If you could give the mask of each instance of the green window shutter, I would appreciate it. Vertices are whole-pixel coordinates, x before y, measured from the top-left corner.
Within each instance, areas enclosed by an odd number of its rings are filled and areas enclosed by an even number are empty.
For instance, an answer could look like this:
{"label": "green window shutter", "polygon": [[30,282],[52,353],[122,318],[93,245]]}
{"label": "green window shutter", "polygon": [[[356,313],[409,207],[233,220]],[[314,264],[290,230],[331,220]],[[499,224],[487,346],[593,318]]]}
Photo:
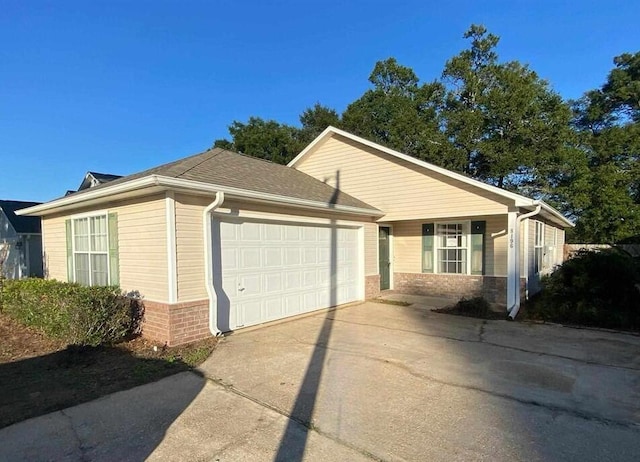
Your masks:
{"label": "green window shutter", "polygon": [[485,275],[485,243],[486,221],[471,221],[471,275]]}
{"label": "green window shutter", "polygon": [[434,229],[435,227],[433,223],[422,224],[422,273],[434,273]]}
{"label": "green window shutter", "polygon": [[118,228],[117,213],[109,213],[108,216],[109,249],[109,281],[110,285],[118,286],[120,284],[119,271],[119,259],[118,236]]}
{"label": "green window shutter", "polygon": [[74,274],[73,255],[73,245],[72,222],[71,218],[65,221],[66,233],[66,241],[67,263],[67,282],[74,282],[75,280]]}

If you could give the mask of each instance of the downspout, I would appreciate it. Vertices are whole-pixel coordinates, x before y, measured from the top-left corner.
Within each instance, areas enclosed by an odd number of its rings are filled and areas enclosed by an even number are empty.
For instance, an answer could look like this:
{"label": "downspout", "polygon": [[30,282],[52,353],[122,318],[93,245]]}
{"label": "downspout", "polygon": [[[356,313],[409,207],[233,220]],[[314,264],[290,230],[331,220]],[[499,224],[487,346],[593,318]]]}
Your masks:
{"label": "downspout", "polygon": [[224,192],[218,191],[215,198],[204,210],[203,215],[204,260],[205,282],[207,292],[209,299],[209,327],[212,335],[217,336],[222,334],[217,325],[217,297],[213,282],[213,258],[212,241],[211,214],[214,210],[221,206],[224,200]]}
{"label": "downspout", "polygon": [[[520,226],[523,220],[539,214],[541,210],[541,204],[539,203],[534,211],[521,215],[516,218],[515,235],[515,242],[517,247],[516,254],[516,265],[515,269],[517,277],[515,279],[516,287],[512,289],[515,290],[515,302],[513,306],[508,309],[508,316],[512,321],[516,317],[519,311],[520,307],[520,248],[519,244],[520,234]],[[526,251],[528,252],[528,243],[525,244]]]}

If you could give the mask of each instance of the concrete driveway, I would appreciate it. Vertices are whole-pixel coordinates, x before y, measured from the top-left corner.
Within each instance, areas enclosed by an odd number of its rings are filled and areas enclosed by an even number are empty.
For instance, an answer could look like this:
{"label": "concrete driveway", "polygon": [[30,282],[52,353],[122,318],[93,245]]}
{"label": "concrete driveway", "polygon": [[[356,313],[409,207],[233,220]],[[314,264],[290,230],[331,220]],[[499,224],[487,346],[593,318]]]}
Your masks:
{"label": "concrete driveway", "polygon": [[432,313],[427,306],[437,301],[414,299],[419,303],[406,307],[368,302],[226,337],[201,369],[205,378],[188,373],[0,430],[0,459],[23,460],[313,460],[428,460],[625,461],[640,460],[640,336],[500,321],[487,322]]}

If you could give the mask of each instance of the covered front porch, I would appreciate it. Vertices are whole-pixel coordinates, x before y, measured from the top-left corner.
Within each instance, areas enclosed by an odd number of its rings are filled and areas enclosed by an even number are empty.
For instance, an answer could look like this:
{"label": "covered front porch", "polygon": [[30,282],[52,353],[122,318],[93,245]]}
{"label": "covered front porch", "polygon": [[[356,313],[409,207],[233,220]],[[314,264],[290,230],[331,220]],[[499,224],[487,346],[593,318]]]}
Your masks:
{"label": "covered front porch", "polygon": [[[378,252],[381,290],[391,290],[408,294],[453,298],[482,296],[495,305],[506,307],[511,303],[510,296],[509,260],[516,252],[523,253],[513,241],[515,233],[510,228],[509,214],[464,216],[434,219],[429,218],[378,223]],[[524,292],[525,280],[513,271],[512,279],[520,279],[520,289]],[[521,265],[521,258],[513,259],[513,265],[517,261]]]}

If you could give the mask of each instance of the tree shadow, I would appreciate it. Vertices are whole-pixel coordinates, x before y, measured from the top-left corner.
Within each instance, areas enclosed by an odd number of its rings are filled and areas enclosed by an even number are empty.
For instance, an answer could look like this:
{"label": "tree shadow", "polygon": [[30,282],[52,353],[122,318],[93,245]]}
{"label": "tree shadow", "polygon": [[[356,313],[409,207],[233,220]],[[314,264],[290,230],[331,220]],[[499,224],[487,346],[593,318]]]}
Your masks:
{"label": "tree shadow", "polygon": [[[302,461],[308,440],[309,432],[313,426],[312,420],[327,353],[327,348],[331,335],[333,324],[332,311],[327,311],[322,326],[315,341],[315,345],[299,390],[290,414],[285,431],[281,440],[274,460],[278,462],[293,461]],[[335,307],[338,302],[337,292],[338,282],[338,231],[336,225],[336,221],[332,218],[330,222],[330,248],[329,271],[330,276],[329,299],[329,307]],[[329,202],[330,207],[334,207],[340,194],[340,172],[336,171],[336,184],[334,192]]]}
{"label": "tree shadow", "polygon": [[[66,350],[0,365],[0,460],[28,460],[35,454],[49,454],[54,461],[56,451],[69,451],[68,442],[60,422],[70,415],[76,436],[70,440],[81,446],[87,441],[104,438],[102,442],[109,441],[109,447],[113,446],[113,439],[123,439],[122,449],[128,460],[145,460],[163,439],[166,431],[174,421],[189,405],[204,387],[205,379],[199,373],[187,374],[179,386],[172,386],[170,397],[163,391],[164,381],[155,381],[186,371],[192,371],[191,367],[178,358],[142,358],[134,356],[130,350],[117,347],[84,347],[70,346]],[[130,389],[150,382],[158,389],[153,393],[144,393],[144,399],[137,400],[130,397],[143,393],[140,388]],[[132,444],[127,441],[131,434],[144,435]],[[103,450],[99,445],[87,444],[97,451]],[[129,389],[127,394],[111,394]],[[82,432],[77,432],[76,425],[82,427]],[[93,459],[86,454],[82,454],[84,458]],[[71,407],[82,403],[86,406]],[[46,421],[54,421],[48,427]],[[49,414],[55,411],[64,413]]]}

